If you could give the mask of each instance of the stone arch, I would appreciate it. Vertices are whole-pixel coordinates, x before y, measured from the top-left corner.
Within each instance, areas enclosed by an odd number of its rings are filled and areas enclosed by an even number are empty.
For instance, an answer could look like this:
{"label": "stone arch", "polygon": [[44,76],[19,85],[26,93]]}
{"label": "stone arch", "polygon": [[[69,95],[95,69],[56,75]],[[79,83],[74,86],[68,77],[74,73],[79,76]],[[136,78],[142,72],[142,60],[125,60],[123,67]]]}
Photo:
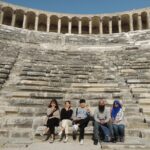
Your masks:
{"label": "stone arch", "polygon": [[58,32],[58,16],[54,15],[53,14],[50,18],[50,32]]}
{"label": "stone arch", "polygon": [[39,14],[38,28],[38,31],[45,31],[46,33],[47,25],[47,16],[44,14]]}
{"label": "stone arch", "polygon": [[130,19],[128,14],[125,14],[121,16],[121,26],[122,32],[129,32],[130,30]]}
{"label": "stone arch", "polygon": [[65,33],[63,34],[68,33],[68,28],[69,18],[65,16],[61,18],[61,33]]}
{"label": "stone arch", "polygon": [[36,14],[34,12],[30,11],[26,13],[27,18],[26,23],[26,27],[25,28],[30,30],[34,30],[35,28],[35,18]]}
{"label": "stone arch", "polygon": [[85,17],[84,17],[82,19],[81,17],[82,27],[82,34],[89,34],[89,18]]}
{"label": "stone arch", "polygon": [[99,23],[100,25],[100,18],[98,16],[94,16],[93,18],[92,16],[92,34],[99,34],[100,32]]}
{"label": "stone arch", "polygon": [[72,33],[74,34],[78,34],[78,26],[79,18],[75,17],[74,16],[71,20],[72,24]]}
{"label": "stone arch", "polygon": [[12,20],[13,10],[11,7],[5,7],[3,8],[2,9],[2,10],[4,13],[3,21],[2,24],[9,25],[11,25]]}
{"label": "stone arch", "polygon": [[112,33],[119,33],[119,28],[118,24],[119,18],[118,16],[113,16],[112,19]]}
{"label": "stone arch", "polygon": [[102,20],[103,24],[102,22],[103,30],[103,34],[109,34],[109,22],[110,18],[108,17],[103,17]]}
{"label": "stone arch", "polygon": [[147,18],[148,20],[147,16],[147,12],[142,12],[141,14],[142,28],[143,29],[148,29],[148,21]]}
{"label": "stone arch", "polygon": [[23,25],[24,11],[20,9],[17,9],[16,12],[16,18],[15,23],[15,27],[22,28],[23,26]]}
{"label": "stone arch", "polygon": [[132,15],[133,19],[133,30],[138,30],[138,14],[137,13]]}

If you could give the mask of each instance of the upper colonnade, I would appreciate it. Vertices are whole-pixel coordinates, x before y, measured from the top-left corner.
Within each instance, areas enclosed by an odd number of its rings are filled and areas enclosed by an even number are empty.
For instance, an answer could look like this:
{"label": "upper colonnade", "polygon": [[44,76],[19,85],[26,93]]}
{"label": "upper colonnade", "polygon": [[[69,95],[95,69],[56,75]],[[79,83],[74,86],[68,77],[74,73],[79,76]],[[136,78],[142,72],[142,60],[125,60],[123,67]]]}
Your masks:
{"label": "upper colonnade", "polygon": [[38,31],[49,32],[63,33],[63,34],[67,33],[72,34],[108,34],[126,32],[138,30],[141,30],[150,29],[150,8],[141,9],[118,13],[107,14],[83,15],[74,14],[54,13],[32,9],[14,5],[7,3],[0,2],[0,24],[26,29]]}

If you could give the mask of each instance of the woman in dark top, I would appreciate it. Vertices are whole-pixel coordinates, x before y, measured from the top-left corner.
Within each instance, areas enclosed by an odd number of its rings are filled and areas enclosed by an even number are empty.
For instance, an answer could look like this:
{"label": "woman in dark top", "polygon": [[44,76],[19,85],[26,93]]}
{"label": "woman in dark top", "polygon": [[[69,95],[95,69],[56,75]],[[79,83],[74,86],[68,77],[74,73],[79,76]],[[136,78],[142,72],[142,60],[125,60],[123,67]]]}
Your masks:
{"label": "woman in dark top", "polygon": [[46,125],[49,130],[48,134],[45,140],[45,141],[49,139],[50,135],[51,137],[50,143],[52,143],[54,142],[55,128],[57,126],[59,126],[60,116],[59,107],[57,101],[54,99],[52,99],[48,107],[47,112],[47,116],[48,118],[47,123]]}
{"label": "woman in dark top", "polygon": [[65,105],[63,109],[62,107],[60,118],[61,116],[61,122],[62,120],[61,126],[61,130],[59,134],[60,138],[61,136],[60,140],[62,140],[65,135],[65,138],[64,142],[67,142],[68,140],[69,126],[72,125],[72,118],[73,110],[71,108],[71,102],[69,101],[65,101]]}

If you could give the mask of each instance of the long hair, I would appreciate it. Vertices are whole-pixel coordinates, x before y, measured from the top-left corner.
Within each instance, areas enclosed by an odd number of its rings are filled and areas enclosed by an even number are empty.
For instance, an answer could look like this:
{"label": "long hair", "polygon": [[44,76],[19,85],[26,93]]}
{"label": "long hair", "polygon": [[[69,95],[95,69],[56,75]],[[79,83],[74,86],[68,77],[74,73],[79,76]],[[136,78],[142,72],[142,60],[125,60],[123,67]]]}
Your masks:
{"label": "long hair", "polygon": [[55,107],[57,111],[59,108],[58,103],[56,99],[52,99],[49,104],[48,107],[51,108],[53,106],[50,104],[55,103],[56,105]]}

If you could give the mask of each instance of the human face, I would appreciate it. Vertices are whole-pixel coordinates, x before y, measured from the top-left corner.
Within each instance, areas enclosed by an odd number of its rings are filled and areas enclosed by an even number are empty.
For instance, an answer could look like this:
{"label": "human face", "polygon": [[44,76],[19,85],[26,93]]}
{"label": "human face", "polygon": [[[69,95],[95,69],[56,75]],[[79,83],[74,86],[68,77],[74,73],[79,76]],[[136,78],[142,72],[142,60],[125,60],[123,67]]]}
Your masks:
{"label": "human face", "polygon": [[105,102],[102,100],[99,101],[99,106],[105,106]]}
{"label": "human face", "polygon": [[116,103],[115,102],[114,107],[118,108],[116,107],[118,107],[120,106]]}
{"label": "human face", "polygon": [[52,107],[56,107],[56,103],[54,102],[52,102],[51,105]]}
{"label": "human face", "polygon": [[65,107],[68,108],[72,105],[68,102],[65,102]]}
{"label": "human face", "polygon": [[80,107],[83,108],[87,107],[86,106],[86,103],[80,103]]}

